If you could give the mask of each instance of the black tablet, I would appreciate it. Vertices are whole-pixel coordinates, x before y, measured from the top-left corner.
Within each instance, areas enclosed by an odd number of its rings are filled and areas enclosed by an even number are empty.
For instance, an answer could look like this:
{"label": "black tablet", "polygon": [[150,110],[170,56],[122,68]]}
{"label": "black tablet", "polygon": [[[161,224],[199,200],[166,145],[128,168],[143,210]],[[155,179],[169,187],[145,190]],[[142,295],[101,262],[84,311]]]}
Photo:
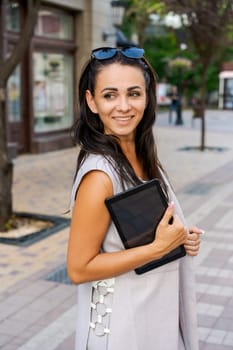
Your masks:
{"label": "black tablet", "polygon": [[[117,229],[125,248],[127,249],[143,245],[150,243],[154,240],[156,228],[162,217],[168,205],[166,197],[158,179],[153,179],[106,199],[105,203],[110,213],[112,219]],[[183,246],[180,246],[163,257],[153,261],[134,270],[137,274],[141,274],[179,258],[185,255],[185,250]]]}

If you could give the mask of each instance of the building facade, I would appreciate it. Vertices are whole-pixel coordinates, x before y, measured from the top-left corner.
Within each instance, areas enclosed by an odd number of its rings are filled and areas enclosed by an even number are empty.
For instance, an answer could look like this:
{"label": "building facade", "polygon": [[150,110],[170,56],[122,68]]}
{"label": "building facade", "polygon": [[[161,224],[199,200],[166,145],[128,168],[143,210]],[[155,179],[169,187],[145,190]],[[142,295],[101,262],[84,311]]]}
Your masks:
{"label": "building facade", "polygon": [[[112,21],[112,2],[108,0],[51,0],[42,2],[38,16],[38,21],[23,58],[9,79],[7,89],[7,109],[6,114],[7,136],[8,143],[17,148],[17,153],[38,153],[61,149],[72,146],[70,134],[70,129],[74,121],[76,105],[77,82],[81,67],[88,57],[90,50],[96,47],[115,45],[116,35],[103,35],[103,33],[115,33]],[[17,43],[26,19],[27,14],[24,0],[5,0],[1,10],[4,21],[3,45],[5,56],[9,55]]]}

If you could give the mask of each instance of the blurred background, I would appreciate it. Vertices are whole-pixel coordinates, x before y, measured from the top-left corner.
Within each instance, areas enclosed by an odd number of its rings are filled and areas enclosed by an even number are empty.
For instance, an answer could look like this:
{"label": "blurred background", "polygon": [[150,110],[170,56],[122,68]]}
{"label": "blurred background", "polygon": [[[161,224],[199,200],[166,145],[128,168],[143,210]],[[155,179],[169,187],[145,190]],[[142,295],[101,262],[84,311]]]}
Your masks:
{"label": "blurred background", "polygon": [[0,56],[3,63],[0,69],[0,85],[8,84],[4,94],[5,98],[4,119],[6,123],[6,141],[12,154],[29,153],[39,153],[71,147],[70,129],[75,117],[75,102],[77,94],[77,82],[81,67],[93,48],[104,46],[124,47],[133,45],[143,47],[147,57],[157,73],[158,83],[157,94],[159,108],[169,108],[171,87],[175,85],[182,100],[182,108],[192,108],[194,103],[201,103],[202,113],[206,105],[212,108],[233,110],[233,30],[232,1],[222,0],[197,1],[188,0],[184,1],[130,0],[121,1],[101,0],[59,0],[41,1],[1,0],[1,13]]}

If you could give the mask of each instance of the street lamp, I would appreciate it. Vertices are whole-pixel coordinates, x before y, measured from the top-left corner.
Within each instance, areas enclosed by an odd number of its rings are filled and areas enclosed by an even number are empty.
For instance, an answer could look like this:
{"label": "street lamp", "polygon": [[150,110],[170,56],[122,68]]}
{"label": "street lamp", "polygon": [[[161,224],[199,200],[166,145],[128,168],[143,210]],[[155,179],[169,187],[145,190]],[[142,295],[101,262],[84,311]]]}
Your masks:
{"label": "street lamp", "polygon": [[112,13],[112,22],[114,26],[118,27],[122,25],[124,14],[125,9],[126,5],[125,1],[119,1],[115,0],[117,1],[111,1]]}
{"label": "street lamp", "polygon": [[[112,22],[113,26],[117,28],[121,26],[123,21],[124,12],[126,5],[125,1],[115,0],[116,1],[111,1],[112,17]],[[103,41],[105,41],[109,38],[107,37],[116,36],[116,31],[112,33],[109,33],[105,31],[103,31],[102,36]]]}

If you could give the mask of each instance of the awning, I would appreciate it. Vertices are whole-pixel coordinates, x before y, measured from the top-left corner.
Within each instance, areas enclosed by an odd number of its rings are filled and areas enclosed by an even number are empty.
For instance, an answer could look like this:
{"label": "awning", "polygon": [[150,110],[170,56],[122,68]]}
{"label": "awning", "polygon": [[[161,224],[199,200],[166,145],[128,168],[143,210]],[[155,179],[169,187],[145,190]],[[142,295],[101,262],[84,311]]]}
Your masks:
{"label": "awning", "polygon": [[233,78],[233,71],[222,71],[221,73],[220,71],[219,78],[225,79],[229,78]]}

